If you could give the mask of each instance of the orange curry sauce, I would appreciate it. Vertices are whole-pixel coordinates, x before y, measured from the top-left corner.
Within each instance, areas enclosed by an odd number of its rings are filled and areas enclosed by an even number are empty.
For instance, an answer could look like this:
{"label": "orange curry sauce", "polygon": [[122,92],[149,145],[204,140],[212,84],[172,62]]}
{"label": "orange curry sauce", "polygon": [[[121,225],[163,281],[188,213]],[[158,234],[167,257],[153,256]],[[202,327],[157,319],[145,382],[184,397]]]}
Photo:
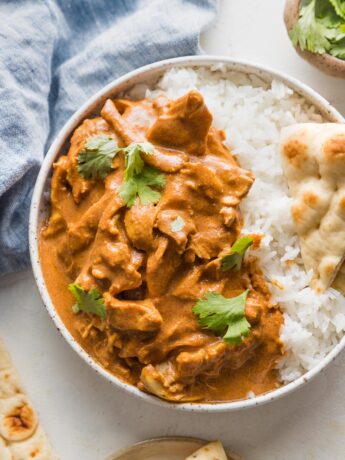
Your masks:
{"label": "orange curry sauce", "polygon": [[[282,356],[282,345],[279,334],[283,319],[279,306],[271,304],[269,289],[253,256],[247,256],[240,271],[221,271],[219,258],[227,253],[240,234],[243,222],[239,207],[242,198],[246,196],[254,180],[252,173],[240,167],[224,144],[224,133],[211,127],[212,117],[199,93],[192,91],[173,102],[164,97],[134,101],[122,99],[106,101],[99,117],[86,120],[75,131],[71,139],[68,155],[61,156],[55,164],[51,190],[51,216],[40,232],[40,258],[47,287],[58,312],[67,327],[80,344],[105,368],[122,380],[170,401],[220,402],[246,398],[249,391],[258,394],[272,390],[280,385],[275,367]],[[131,208],[127,208],[117,192],[124,179],[124,156],[122,152],[115,156],[111,173],[103,180],[86,180],[78,172],[78,156],[88,138],[101,134],[113,137],[120,146],[147,141],[154,145],[154,154],[142,156],[145,162],[165,174],[166,184],[156,205],[143,205],[138,198]],[[211,290],[229,298],[241,294],[245,289],[250,289],[244,311],[251,326],[250,333],[238,346],[230,346],[212,332],[201,328],[192,310],[193,304]],[[102,292],[107,311],[106,319],[84,313],[73,314],[71,306],[76,303],[68,289],[68,283],[77,283],[87,291],[93,287]],[[172,231],[172,224],[178,216],[184,220],[181,231]]]}

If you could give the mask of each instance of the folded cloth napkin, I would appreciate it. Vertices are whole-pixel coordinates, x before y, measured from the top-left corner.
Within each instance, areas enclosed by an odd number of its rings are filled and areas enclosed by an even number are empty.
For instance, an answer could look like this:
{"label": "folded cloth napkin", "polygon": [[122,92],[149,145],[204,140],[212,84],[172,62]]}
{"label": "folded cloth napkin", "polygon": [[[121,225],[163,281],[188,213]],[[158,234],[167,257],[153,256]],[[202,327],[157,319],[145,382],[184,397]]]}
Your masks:
{"label": "folded cloth napkin", "polygon": [[110,81],[135,68],[165,58],[195,54],[200,51],[199,40],[200,31],[214,18],[217,0],[5,0],[0,1],[0,236],[0,275],[25,268],[29,265],[27,229],[29,210],[32,190],[40,165],[52,139],[66,121],[85,100]]}

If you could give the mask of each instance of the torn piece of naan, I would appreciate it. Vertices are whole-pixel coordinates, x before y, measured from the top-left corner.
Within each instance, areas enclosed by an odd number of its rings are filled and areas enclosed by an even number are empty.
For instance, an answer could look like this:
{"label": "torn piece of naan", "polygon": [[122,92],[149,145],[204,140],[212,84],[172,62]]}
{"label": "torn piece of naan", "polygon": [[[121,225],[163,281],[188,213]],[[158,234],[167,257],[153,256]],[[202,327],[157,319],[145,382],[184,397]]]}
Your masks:
{"label": "torn piece of naan", "polygon": [[2,341],[0,339],[0,460],[57,460],[57,457],[54,455],[48,439],[39,423],[37,415],[22,386],[17,373],[11,362],[9,355],[6,350]]}
{"label": "torn piece of naan", "polygon": [[[322,124],[314,123],[301,123],[284,128],[281,133],[280,147],[283,167],[293,201],[291,211],[296,230],[300,240],[302,258],[306,269],[314,271],[311,286],[318,292],[322,292],[332,284],[343,263],[345,256],[345,124],[329,123]],[[344,292],[345,286],[341,290],[336,279],[336,288]]]}
{"label": "torn piece of naan", "polygon": [[199,449],[190,456],[185,459],[187,460],[228,460],[228,458],[221,443],[218,441],[214,441],[207,444]]}
{"label": "torn piece of naan", "polygon": [[345,262],[343,262],[332,284],[332,287],[340,292],[344,295],[345,295]]}

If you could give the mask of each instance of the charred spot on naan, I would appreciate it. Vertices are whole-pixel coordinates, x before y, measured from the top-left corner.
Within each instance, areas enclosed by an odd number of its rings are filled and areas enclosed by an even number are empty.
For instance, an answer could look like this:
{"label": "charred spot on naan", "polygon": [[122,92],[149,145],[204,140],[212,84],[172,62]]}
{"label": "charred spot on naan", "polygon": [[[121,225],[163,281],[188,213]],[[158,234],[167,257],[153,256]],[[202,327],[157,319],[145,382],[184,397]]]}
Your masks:
{"label": "charred spot on naan", "polygon": [[344,162],[345,160],[345,134],[340,134],[333,137],[326,142],[323,147],[324,155],[327,161],[333,162],[339,162],[337,161]]}
{"label": "charred spot on naan", "polygon": [[302,168],[304,163],[308,160],[308,146],[304,143],[297,140],[292,140],[286,144],[283,148],[283,153],[290,163],[296,168]]}
{"label": "charred spot on naan", "polygon": [[292,217],[296,223],[301,223],[305,214],[307,207],[302,203],[294,203],[291,208]]}
{"label": "charred spot on naan", "polygon": [[0,400],[0,409],[1,413],[0,424],[0,434],[8,441],[20,441],[25,439],[32,435],[35,430],[38,423],[37,416],[34,410],[27,399],[25,395],[18,395]]}
{"label": "charred spot on naan", "polygon": [[340,214],[343,214],[345,218],[344,212],[345,214],[345,195],[342,195],[339,200],[339,208]]}
{"label": "charred spot on naan", "polygon": [[319,204],[320,200],[318,195],[313,192],[309,191],[311,192],[305,192],[303,196],[303,200],[306,205],[313,208],[317,206]]}

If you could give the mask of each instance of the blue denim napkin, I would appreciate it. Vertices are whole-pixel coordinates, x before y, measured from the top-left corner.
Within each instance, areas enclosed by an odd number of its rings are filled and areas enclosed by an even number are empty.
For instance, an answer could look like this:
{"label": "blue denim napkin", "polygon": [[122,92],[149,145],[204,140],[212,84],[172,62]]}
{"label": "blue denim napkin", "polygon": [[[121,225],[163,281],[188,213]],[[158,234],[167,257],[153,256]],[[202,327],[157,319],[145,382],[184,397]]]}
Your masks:
{"label": "blue denim napkin", "polygon": [[1,0],[0,5],[0,234],[0,275],[25,268],[29,265],[27,228],[31,194],[40,165],[52,139],[65,122],[84,101],[110,81],[135,68],[165,58],[199,53],[199,32],[214,18],[217,0]]}

